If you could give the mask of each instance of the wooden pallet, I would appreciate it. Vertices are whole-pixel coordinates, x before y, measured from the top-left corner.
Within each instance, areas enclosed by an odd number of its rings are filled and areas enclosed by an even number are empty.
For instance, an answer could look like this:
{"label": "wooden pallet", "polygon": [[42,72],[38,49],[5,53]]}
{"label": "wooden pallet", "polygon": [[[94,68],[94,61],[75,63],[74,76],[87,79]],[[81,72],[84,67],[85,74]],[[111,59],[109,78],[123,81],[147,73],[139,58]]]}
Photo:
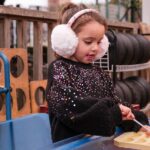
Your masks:
{"label": "wooden pallet", "polygon": [[32,113],[36,113],[40,111],[39,108],[40,110],[40,106],[45,106],[46,108],[47,104],[45,97],[45,91],[47,83],[47,80],[38,80],[36,81],[31,81],[30,84],[30,89],[31,103],[31,107]]}
{"label": "wooden pallet", "polygon": [[[12,89],[11,93],[12,99],[12,117],[14,118],[26,115],[31,113],[30,103],[29,90],[29,86],[28,69],[27,52],[25,49],[19,48],[8,49],[4,48],[6,49],[0,49],[7,57],[10,63],[10,69],[11,67],[11,62],[12,58],[17,57],[15,56],[19,57],[23,64],[23,66],[20,65],[20,63],[17,63],[18,70],[19,68],[20,70],[22,66],[22,72],[17,76],[13,76],[13,74],[10,70],[10,85]],[[3,85],[4,85],[4,65],[1,65],[0,80],[0,84]],[[3,108],[0,113],[1,115],[0,120],[5,120],[5,106],[3,106]],[[20,110],[19,108],[20,106]],[[4,98],[5,100],[5,97]]]}

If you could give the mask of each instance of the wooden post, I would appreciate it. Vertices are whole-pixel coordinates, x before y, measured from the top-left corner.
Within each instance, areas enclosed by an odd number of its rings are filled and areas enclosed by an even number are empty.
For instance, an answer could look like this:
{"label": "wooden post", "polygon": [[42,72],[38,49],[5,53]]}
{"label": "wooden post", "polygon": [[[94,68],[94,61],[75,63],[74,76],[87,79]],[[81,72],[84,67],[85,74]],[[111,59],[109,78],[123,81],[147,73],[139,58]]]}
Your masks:
{"label": "wooden post", "polygon": [[33,56],[33,79],[35,80],[39,80],[43,78],[43,54],[42,39],[42,23],[40,22],[34,22],[34,41]]}
{"label": "wooden post", "polygon": [[52,24],[48,24],[48,49],[47,56],[48,64],[50,64],[55,58],[53,50],[52,52],[51,41],[51,33],[54,26],[54,23],[50,23]]}
{"label": "wooden post", "polygon": [[27,49],[27,21],[23,20],[18,20],[17,23],[17,46],[18,48],[22,48]]}
{"label": "wooden post", "polygon": [[1,36],[0,43],[0,47],[4,47],[4,37],[3,39],[4,35],[4,23],[3,19],[0,19],[0,38]]}
{"label": "wooden post", "polygon": [[10,30],[11,20],[10,19],[6,17],[5,19],[4,17],[4,45],[2,46],[9,48],[10,48],[11,41],[10,40],[11,33]]}

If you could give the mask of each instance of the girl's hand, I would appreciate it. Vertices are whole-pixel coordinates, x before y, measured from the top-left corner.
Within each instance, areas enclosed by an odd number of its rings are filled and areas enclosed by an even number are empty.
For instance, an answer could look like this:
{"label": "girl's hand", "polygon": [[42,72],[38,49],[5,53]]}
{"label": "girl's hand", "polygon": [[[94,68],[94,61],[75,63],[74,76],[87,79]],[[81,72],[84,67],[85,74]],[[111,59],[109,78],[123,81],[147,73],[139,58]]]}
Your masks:
{"label": "girl's hand", "polygon": [[135,117],[130,108],[127,107],[121,104],[119,104],[120,109],[122,114],[122,120],[133,120]]}
{"label": "girl's hand", "polygon": [[[141,127],[140,131],[142,131],[145,132],[148,136],[150,136],[150,126],[147,125],[144,125],[145,128]],[[146,129],[145,129],[146,128]]]}

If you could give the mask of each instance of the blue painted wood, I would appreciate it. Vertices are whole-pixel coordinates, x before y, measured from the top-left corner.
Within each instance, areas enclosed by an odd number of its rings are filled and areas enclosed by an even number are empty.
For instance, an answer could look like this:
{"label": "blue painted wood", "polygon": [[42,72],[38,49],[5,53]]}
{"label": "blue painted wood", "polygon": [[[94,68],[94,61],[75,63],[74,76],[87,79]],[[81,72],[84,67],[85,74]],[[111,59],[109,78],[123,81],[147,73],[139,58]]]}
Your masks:
{"label": "blue painted wood", "polygon": [[50,127],[48,114],[44,114],[40,113],[41,114],[34,114],[16,119],[11,120],[3,122],[0,122],[0,150],[37,150],[48,145],[49,145],[49,149],[51,147],[53,147],[51,136],[51,131]]}

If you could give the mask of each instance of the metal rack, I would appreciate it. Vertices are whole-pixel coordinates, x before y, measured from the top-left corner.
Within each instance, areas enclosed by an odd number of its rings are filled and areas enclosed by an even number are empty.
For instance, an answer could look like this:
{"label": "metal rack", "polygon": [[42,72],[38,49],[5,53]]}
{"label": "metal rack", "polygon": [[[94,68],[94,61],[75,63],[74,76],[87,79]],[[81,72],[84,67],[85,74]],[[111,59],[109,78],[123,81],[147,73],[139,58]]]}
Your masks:
{"label": "metal rack", "polygon": [[[116,65],[116,72],[123,72],[132,71],[136,71],[145,69],[150,68],[150,60],[149,62],[141,64],[127,65]],[[114,71],[112,69],[109,71]],[[113,66],[112,67],[113,69]]]}
{"label": "metal rack", "polygon": [[114,66],[116,66],[116,72],[121,72],[136,71],[145,69],[150,68],[150,61],[149,61],[145,63],[139,64],[125,65],[110,65],[109,60],[109,52],[107,52],[103,58],[102,58],[98,61],[94,62],[94,64],[98,64],[101,68],[107,71],[112,72],[114,71],[113,68],[114,70]]}

